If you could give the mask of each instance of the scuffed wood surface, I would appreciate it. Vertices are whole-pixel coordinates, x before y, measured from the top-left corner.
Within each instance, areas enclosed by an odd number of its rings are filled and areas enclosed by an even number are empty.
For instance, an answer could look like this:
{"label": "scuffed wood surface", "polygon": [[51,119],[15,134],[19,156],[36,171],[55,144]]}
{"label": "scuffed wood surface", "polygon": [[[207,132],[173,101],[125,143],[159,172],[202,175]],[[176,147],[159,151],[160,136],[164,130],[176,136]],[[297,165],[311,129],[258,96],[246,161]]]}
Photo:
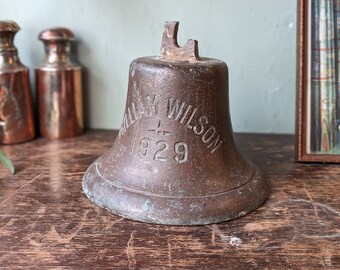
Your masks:
{"label": "scuffed wood surface", "polygon": [[131,221],[113,215],[91,203],[82,192],[81,185],[82,176],[89,165],[99,156],[109,149],[117,133],[110,131],[90,131],[79,137],[58,142],[38,139],[28,143],[11,146],[1,146],[12,159],[18,172],[12,177],[2,165],[0,169],[0,268],[9,269],[91,269],[244,269],[340,269],[340,165],[304,164],[294,163],[294,136],[280,135],[258,135],[242,134],[236,135],[237,142],[241,151],[259,166],[267,177],[271,187],[271,194],[264,206],[242,218],[215,225],[188,227],[150,225]]}

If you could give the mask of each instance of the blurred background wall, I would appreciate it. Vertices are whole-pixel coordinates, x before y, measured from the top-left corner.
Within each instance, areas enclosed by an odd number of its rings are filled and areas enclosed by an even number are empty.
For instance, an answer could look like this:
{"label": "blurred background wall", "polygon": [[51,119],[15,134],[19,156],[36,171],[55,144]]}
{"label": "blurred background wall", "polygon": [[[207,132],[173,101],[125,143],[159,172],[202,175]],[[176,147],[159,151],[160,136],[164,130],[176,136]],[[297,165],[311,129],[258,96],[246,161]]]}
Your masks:
{"label": "blurred background wall", "polygon": [[134,58],[143,56],[158,55],[164,22],[176,20],[180,21],[179,32],[179,44],[183,45],[189,37],[198,40],[200,56],[222,59],[229,65],[229,80],[231,117],[235,132],[294,133],[295,103],[296,23],[297,4],[295,0],[126,0],[0,0],[0,19],[10,19],[15,21],[23,28],[17,35],[15,41],[22,62],[31,69],[31,81],[34,92],[34,67],[42,58],[44,53],[42,44],[37,38],[40,31],[49,27],[62,26],[70,28],[77,37],[77,58],[86,69],[85,106],[86,127],[108,129],[119,128],[123,114],[127,89],[129,65]]}

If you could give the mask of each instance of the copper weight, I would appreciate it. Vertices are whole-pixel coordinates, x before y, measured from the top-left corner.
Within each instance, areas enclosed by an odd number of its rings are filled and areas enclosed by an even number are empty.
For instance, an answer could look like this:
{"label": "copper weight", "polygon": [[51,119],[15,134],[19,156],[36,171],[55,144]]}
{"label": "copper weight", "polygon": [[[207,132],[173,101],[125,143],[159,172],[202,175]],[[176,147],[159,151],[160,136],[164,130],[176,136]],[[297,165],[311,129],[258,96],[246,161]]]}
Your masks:
{"label": "copper weight", "polygon": [[46,138],[51,139],[63,139],[77,136],[83,132],[83,117],[82,74],[82,67],[76,60],[71,51],[71,44],[75,39],[73,32],[67,28],[59,27],[43,30],[39,35],[39,39],[43,41],[45,49],[45,57],[39,64],[36,69],[36,86],[39,110],[39,126],[41,135]]}
{"label": "copper weight", "polygon": [[5,144],[11,144],[23,142],[33,139],[35,136],[35,131],[31,93],[29,74],[29,69],[20,62],[17,50],[13,43],[14,37],[15,35],[20,29],[19,25],[13,21],[0,21],[0,143]]}

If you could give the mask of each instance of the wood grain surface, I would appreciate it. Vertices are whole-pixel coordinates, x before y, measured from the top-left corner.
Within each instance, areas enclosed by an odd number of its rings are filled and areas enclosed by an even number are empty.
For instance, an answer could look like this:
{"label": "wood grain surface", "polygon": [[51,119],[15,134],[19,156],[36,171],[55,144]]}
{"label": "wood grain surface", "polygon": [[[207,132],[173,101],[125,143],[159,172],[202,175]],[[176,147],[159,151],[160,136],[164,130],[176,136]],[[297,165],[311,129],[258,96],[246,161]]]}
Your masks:
{"label": "wood grain surface", "polygon": [[13,177],[2,165],[0,169],[0,268],[5,269],[340,269],[340,166],[335,164],[298,164],[294,162],[294,136],[282,135],[237,134],[236,139],[240,150],[262,169],[271,186],[271,194],[267,202],[257,210],[242,218],[214,225],[187,227],[166,226],[146,224],[132,221],[113,215],[91,203],[82,192],[81,183],[84,172],[95,159],[110,148],[116,135],[114,131],[89,131],[80,137],[59,141],[50,141],[43,139],[37,139],[31,142],[10,146],[0,146],[12,159],[17,171]]}

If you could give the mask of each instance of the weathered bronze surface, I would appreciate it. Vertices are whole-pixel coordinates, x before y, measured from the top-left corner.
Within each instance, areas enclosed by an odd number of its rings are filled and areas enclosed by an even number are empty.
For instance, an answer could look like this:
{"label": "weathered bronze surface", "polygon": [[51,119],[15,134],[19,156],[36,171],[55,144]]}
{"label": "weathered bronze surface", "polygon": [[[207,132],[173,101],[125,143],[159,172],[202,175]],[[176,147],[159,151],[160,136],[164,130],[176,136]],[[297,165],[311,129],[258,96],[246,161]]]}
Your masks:
{"label": "weathered bronze surface", "polygon": [[161,56],[138,58],[131,63],[130,69],[127,102],[122,125],[117,138],[111,149],[90,166],[83,179],[83,190],[92,201],[114,213],[130,219],[159,224],[188,225],[196,225],[220,222],[243,216],[261,205],[269,195],[268,187],[262,175],[255,165],[243,158],[235,146],[229,114],[228,97],[228,69],[224,62],[209,58],[200,58],[198,54],[197,41],[190,41],[182,48],[177,45],[176,39],[178,22],[167,22],[165,27],[161,49]]}
{"label": "weathered bronze surface", "polygon": [[59,139],[77,136],[83,132],[83,116],[82,93],[82,69],[71,53],[71,43],[75,38],[74,34],[68,28],[53,28],[42,31],[39,35],[39,39],[44,42],[46,56],[36,69],[36,85],[39,109],[39,122],[40,132],[43,137],[51,139]]}
{"label": "weathered bronze surface", "polygon": [[20,62],[16,48],[13,43],[15,34],[21,29],[14,21],[0,21],[0,143],[5,144],[10,144],[22,142],[30,140],[35,137],[35,132],[31,93],[29,77],[29,69]]}

